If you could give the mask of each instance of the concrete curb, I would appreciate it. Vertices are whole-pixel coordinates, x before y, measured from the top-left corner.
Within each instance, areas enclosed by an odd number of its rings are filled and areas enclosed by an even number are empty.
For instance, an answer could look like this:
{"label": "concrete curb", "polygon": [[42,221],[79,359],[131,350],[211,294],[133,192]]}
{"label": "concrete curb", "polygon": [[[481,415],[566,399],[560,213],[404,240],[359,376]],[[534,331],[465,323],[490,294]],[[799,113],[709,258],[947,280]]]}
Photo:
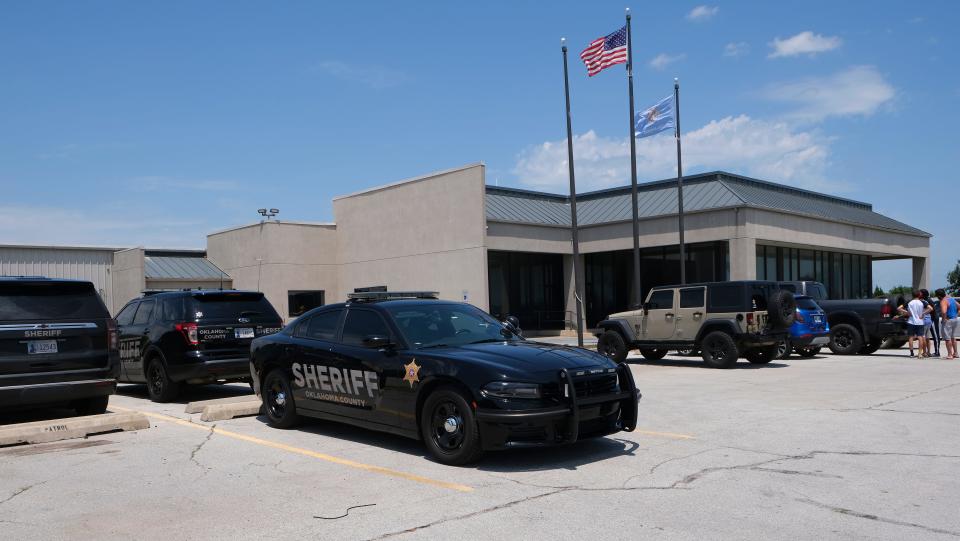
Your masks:
{"label": "concrete curb", "polygon": [[201,413],[207,406],[224,404],[241,403],[248,402],[254,400],[259,401],[256,395],[250,394],[225,398],[191,402],[188,403],[185,408],[185,413],[192,414]]}
{"label": "concrete curb", "polygon": [[68,439],[81,438],[97,434],[116,431],[131,431],[149,428],[150,424],[145,415],[138,413],[107,413],[105,414],[67,418],[0,426],[0,447],[25,443],[29,444],[44,443]]}
{"label": "concrete curb", "polygon": [[208,405],[202,409],[201,420],[206,422],[228,420],[237,417],[259,415],[262,404],[260,400],[252,401],[243,402],[238,402]]}

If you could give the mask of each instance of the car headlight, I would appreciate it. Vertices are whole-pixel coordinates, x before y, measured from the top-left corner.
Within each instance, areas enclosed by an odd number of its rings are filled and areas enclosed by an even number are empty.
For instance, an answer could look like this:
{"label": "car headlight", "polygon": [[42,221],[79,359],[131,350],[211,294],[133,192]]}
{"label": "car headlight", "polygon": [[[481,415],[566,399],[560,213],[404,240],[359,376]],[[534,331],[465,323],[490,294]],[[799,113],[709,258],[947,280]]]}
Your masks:
{"label": "car headlight", "polygon": [[490,382],[482,388],[482,393],[490,397],[503,398],[523,398],[532,399],[541,398],[542,395],[540,385],[533,383],[503,382]]}

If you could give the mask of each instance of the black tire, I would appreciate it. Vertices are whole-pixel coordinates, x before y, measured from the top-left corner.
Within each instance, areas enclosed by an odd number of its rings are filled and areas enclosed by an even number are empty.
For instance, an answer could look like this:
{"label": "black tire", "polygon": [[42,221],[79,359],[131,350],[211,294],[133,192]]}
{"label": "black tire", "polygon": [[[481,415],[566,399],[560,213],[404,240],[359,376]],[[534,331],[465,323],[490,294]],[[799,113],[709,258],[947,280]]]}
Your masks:
{"label": "black tire", "polygon": [[883,342],[879,340],[873,340],[873,341],[866,343],[862,346],[858,352],[858,354],[863,355],[870,355],[874,353],[879,350]]}
{"label": "black tire", "polygon": [[785,290],[777,290],[772,294],[768,300],[768,313],[772,326],[776,329],[785,329],[790,327],[794,322],[796,315],[796,301],[793,294],[789,291]]}
{"label": "black tire", "polygon": [[477,460],[483,455],[478,425],[467,398],[454,387],[440,387],[427,397],[420,412],[421,435],[426,446],[436,460],[446,465],[465,465]]}
{"label": "black tire", "polygon": [[789,358],[793,350],[793,348],[789,340],[785,340],[780,341],[777,345],[777,352],[776,359],[785,359]]}
{"label": "black tire", "polygon": [[603,355],[618,363],[622,362],[626,359],[628,351],[626,342],[619,332],[612,330],[607,330],[598,338],[597,351]]}
{"label": "black tire", "polygon": [[706,365],[713,368],[723,369],[732,368],[736,363],[739,357],[739,352],[736,343],[730,335],[722,331],[713,331],[705,336],[701,342],[701,357]]}
{"label": "black tire", "polygon": [[289,377],[283,369],[275,369],[266,375],[261,389],[262,403],[261,411],[266,415],[268,424],[273,428],[284,429],[292,428],[298,424],[300,419],[297,413]]}
{"label": "black tire", "polygon": [[821,350],[821,346],[794,346],[794,352],[802,358],[811,358],[819,354]]}
{"label": "black tire", "polygon": [[181,388],[181,383],[172,381],[169,377],[165,366],[162,360],[158,357],[153,357],[148,361],[145,373],[148,393],[151,401],[162,403],[170,402],[176,399],[180,392]]}
{"label": "black tire", "polygon": [[863,346],[863,339],[859,329],[852,325],[848,324],[839,324],[832,327],[831,334],[831,338],[828,347],[834,354],[845,355],[853,355],[858,353]]}
{"label": "black tire", "polygon": [[669,350],[665,349],[640,349],[639,351],[644,358],[648,360],[660,360],[664,358],[667,354]]}
{"label": "black tire", "polygon": [[91,415],[102,414],[106,412],[109,400],[109,395],[104,395],[77,400],[73,402],[73,406],[78,415],[84,416]]}
{"label": "black tire", "polygon": [[780,345],[773,345],[771,346],[759,347],[748,350],[744,355],[751,364],[766,364],[777,358],[780,353]]}

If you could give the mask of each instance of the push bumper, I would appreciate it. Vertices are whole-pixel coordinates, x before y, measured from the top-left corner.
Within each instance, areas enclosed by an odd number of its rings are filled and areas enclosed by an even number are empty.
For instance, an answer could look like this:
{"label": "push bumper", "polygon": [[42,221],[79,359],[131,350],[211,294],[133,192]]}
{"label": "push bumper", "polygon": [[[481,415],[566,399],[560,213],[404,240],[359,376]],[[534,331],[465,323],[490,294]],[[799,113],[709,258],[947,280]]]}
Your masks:
{"label": "push bumper", "polygon": [[8,386],[0,387],[0,409],[9,409],[27,406],[35,406],[59,404],[84,399],[114,394],[116,390],[116,379],[91,379],[87,380],[64,382],[55,382]]}
{"label": "push bumper", "polygon": [[201,383],[227,380],[231,381],[250,380],[249,358],[238,358],[210,360],[200,357],[198,358],[187,358],[181,363],[167,365],[168,376],[174,381],[185,381],[193,383]]}
{"label": "push bumper", "polygon": [[[573,443],[581,439],[604,436],[621,431],[632,431],[636,428],[638,416],[638,402],[641,397],[629,368],[625,363],[620,363],[617,368],[619,391],[595,396],[578,397],[574,390],[565,398],[566,404],[554,407],[519,411],[479,409],[477,415],[484,450],[494,450],[512,448],[553,446]],[[566,370],[562,370],[560,377],[561,388],[576,389],[574,377]]]}

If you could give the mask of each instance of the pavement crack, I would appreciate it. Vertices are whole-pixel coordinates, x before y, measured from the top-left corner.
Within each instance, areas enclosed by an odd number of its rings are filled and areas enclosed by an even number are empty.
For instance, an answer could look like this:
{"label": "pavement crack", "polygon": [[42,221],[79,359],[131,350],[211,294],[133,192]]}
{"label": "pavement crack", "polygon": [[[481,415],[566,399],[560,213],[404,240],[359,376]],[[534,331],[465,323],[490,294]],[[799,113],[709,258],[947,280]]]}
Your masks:
{"label": "pavement crack", "polygon": [[870,406],[865,409],[875,409],[912,398],[935,392],[951,388],[960,385],[960,382],[956,382],[951,384],[946,385],[932,389],[915,393],[896,399],[880,403]]}
{"label": "pavement crack", "polygon": [[209,468],[200,463],[196,456],[201,449],[210,441],[215,431],[216,425],[214,424],[210,429],[207,434],[205,438],[197,445],[191,451],[189,459],[199,467],[205,471],[209,470]]}
{"label": "pavement crack", "polygon": [[11,495],[4,499],[0,501],[0,505],[4,504],[10,501],[24,493],[38,486],[45,484],[47,481],[40,482],[25,486],[18,489],[14,491]]}
{"label": "pavement crack", "polygon": [[[687,459],[696,456],[709,452],[714,451],[720,448],[710,448],[712,449],[707,449],[694,453],[683,456],[670,458],[662,461],[656,464],[649,469],[650,474],[654,473],[655,470],[664,465],[671,462]],[[625,486],[626,482],[625,480],[624,484]]]}
{"label": "pavement crack", "polygon": [[955,537],[960,537],[960,532],[938,528],[931,527],[920,524],[882,517],[877,515],[860,512],[849,509],[831,505],[806,498],[796,498],[795,501],[808,504],[840,514],[853,517],[895,525],[919,529],[927,532],[948,535]]}

